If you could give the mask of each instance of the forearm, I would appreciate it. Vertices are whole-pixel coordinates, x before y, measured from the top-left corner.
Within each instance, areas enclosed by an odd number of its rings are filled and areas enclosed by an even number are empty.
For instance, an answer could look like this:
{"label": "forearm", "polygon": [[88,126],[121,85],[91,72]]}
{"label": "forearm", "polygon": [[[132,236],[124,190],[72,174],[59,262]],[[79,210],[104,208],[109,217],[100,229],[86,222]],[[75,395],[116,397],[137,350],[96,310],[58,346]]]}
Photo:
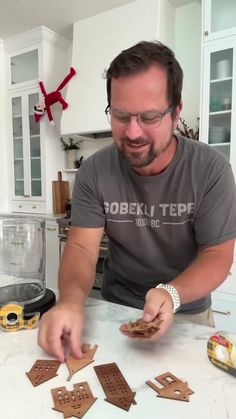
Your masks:
{"label": "forearm", "polygon": [[95,278],[96,262],[96,257],[89,254],[87,250],[80,246],[73,243],[68,243],[64,250],[59,271],[59,301],[77,305],[83,305],[87,296],[88,296],[89,292],[92,287]]}
{"label": "forearm", "polygon": [[230,241],[221,245],[215,246],[200,250],[196,258],[191,265],[170,283],[175,286],[179,294],[181,303],[185,303],[202,298],[214,290],[224,281],[228,274],[233,260],[233,247],[234,241]]}

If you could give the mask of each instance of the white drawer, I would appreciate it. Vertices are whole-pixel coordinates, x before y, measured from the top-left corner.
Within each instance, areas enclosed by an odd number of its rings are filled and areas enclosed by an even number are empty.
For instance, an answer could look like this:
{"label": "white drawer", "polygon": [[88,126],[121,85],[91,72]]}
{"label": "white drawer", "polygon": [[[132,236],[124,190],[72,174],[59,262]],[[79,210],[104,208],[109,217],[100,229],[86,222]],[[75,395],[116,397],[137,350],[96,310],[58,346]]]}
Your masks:
{"label": "white drawer", "polygon": [[236,262],[235,259],[232,265],[228,276],[224,282],[217,288],[217,291],[225,293],[234,294],[236,295]]}
{"label": "white drawer", "polygon": [[216,329],[226,331],[233,333],[236,333],[236,295],[224,293],[215,290],[212,294],[212,307],[214,314],[215,321],[215,325]]}
{"label": "white drawer", "polygon": [[45,202],[41,201],[18,201],[14,200],[16,201],[12,201],[12,212],[27,213],[45,213]]}

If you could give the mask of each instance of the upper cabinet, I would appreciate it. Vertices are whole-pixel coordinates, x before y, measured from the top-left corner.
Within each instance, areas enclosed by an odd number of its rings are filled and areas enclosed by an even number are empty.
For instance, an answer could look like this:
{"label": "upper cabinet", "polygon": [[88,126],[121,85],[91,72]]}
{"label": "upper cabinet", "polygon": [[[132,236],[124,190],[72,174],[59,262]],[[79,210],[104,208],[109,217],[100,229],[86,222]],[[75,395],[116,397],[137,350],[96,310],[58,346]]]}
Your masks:
{"label": "upper cabinet", "polygon": [[203,0],[202,4],[203,6],[203,31],[204,41],[210,41],[214,39],[220,38],[236,34],[236,0]]}
{"label": "upper cabinet", "polygon": [[70,45],[68,41],[44,26],[8,39],[4,42],[8,95],[7,119],[8,133],[8,160],[9,176],[11,183],[10,210],[18,212],[25,212],[52,213],[52,180],[57,180],[57,173],[65,166],[65,156],[60,144],[59,120],[61,115],[61,110],[59,106],[52,110],[55,125],[50,124],[46,112],[40,121],[36,122],[34,112],[34,106],[43,99],[39,86],[39,81],[43,82],[47,93],[56,89],[69,71],[69,59]]}
{"label": "upper cabinet", "polygon": [[39,101],[39,94],[37,89],[30,89],[17,94],[14,93],[10,95],[11,103],[11,116],[12,120],[11,127],[12,141],[12,165],[13,181],[12,202],[13,210],[27,210],[31,209],[40,212],[44,212],[44,195],[43,190],[44,186],[42,180],[42,165],[41,156],[42,152],[40,130],[40,125],[35,122],[33,110],[33,105]]}
{"label": "upper cabinet", "polygon": [[153,40],[157,39],[173,47],[174,33],[174,7],[170,4],[168,0],[136,0],[125,5],[91,17],[80,21],[74,24],[73,39],[72,66],[78,69],[78,78],[71,81],[68,87],[67,94],[67,100],[70,105],[68,112],[62,114],[61,129],[61,134],[79,133],[83,134],[111,130],[104,112],[107,105],[106,90],[106,81],[104,78],[104,70],[108,68],[111,62],[118,53],[125,49],[142,40]]}
{"label": "upper cabinet", "polygon": [[8,63],[9,63],[10,67],[8,74],[10,75],[9,82],[9,88],[21,87],[29,85],[38,81],[39,77],[39,48],[34,48],[30,49],[25,50],[27,51],[17,53],[17,54],[10,55]]}
{"label": "upper cabinet", "polygon": [[[223,154],[231,163],[235,176],[236,174],[236,73],[236,35],[231,35],[231,32],[236,31],[236,8],[234,8],[234,17],[235,27],[228,30],[224,30],[218,32],[218,37],[213,39],[208,38],[207,43],[203,37],[202,48],[201,102],[200,121],[200,138]],[[232,23],[231,16],[234,2],[226,1],[224,4],[224,22],[227,22],[227,15]],[[204,2],[203,17],[206,9],[214,2],[207,0]],[[214,10],[214,21],[220,21],[221,13],[219,8],[219,17]],[[219,37],[220,32],[223,37]],[[221,2],[214,1],[217,4]]]}

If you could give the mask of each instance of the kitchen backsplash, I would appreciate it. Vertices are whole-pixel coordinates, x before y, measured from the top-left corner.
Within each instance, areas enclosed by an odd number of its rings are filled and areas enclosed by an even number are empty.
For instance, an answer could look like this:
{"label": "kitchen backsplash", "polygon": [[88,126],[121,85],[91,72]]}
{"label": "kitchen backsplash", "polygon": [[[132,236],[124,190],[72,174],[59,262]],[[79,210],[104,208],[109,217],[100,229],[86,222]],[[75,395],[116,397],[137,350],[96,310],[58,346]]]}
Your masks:
{"label": "kitchen backsplash", "polygon": [[81,156],[85,159],[91,155],[105,146],[106,146],[112,143],[113,141],[112,137],[107,137],[109,138],[99,138],[93,139],[95,138],[84,139],[80,144],[80,148],[78,151],[78,161]]}
{"label": "kitchen backsplash", "polygon": [[[91,134],[92,138],[88,138],[81,136],[77,136],[77,138],[82,137],[80,138],[84,140],[80,143],[80,148],[77,152],[77,160],[79,160],[83,155],[83,159],[86,159],[97,151],[106,146],[110,144],[112,144],[113,140],[111,136],[111,133],[105,138],[101,138],[102,134],[102,133],[98,134]],[[63,172],[63,180],[68,180],[69,182],[69,192],[70,198],[71,200],[75,176],[76,171],[67,171],[67,170]],[[108,133],[104,134],[108,135]]]}

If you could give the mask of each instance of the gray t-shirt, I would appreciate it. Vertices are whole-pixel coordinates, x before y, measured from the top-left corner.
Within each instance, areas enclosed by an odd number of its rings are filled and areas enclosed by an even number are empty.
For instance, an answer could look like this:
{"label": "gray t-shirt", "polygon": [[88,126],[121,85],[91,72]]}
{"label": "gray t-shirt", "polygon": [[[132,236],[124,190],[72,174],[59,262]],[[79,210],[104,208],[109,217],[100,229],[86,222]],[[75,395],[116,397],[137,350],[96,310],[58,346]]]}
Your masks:
{"label": "gray t-shirt", "polygon": [[[176,153],[170,164],[162,173],[151,176],[141,176],[135,173],[114,145],[103,148],[83,162],[77,173],[73,192],[71,225],[85,227],[104,227],[109,239],[109,255],[106,261],[102,293],[105,298],[116,303],[142,308],[147,290],[161,283],[169,282],[189,266],[196,256],[199,246],[215,245],[236,237],[236,194],[235,183],[230,164],[222,155],[206,144],[177,136],[178,143]],[[183,305],[180,311],[191,313],[201,312],[210,306],[212,299],[208,296],[199,300]],[[206,276],[205,281],[212,280]]]}

